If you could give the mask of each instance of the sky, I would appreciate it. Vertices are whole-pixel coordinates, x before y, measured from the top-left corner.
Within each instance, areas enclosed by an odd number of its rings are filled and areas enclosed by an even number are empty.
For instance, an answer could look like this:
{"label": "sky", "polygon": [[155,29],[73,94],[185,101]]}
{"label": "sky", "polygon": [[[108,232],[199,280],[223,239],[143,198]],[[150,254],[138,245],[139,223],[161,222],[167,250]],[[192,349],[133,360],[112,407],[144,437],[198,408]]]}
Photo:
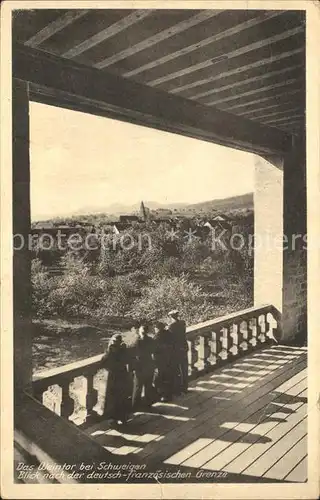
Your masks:
{"label": "sky", "polygon": [[103,211],[110,205],[116,203],[127,205],[138,203],[142,200],[163,203],[194,203],[227,197],[252,192],[254,180],[254,160],[251,154],[199,140],[115,120],[32,102],[30,106],[30,139],[31,185],[31,215],[33,220],[50,217]]}

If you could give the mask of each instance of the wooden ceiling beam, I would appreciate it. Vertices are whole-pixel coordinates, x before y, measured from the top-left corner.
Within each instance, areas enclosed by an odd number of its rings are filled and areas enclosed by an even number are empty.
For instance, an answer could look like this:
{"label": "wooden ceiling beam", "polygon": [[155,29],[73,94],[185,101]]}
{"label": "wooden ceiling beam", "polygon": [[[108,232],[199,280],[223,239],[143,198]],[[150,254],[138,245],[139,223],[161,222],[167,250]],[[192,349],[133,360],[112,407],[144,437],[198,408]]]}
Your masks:
{"label": "wooden ceiling beam", "polygon": [[236,67],[232,70],[228,70],[201,80],[197,80],[194,82],[180,86],[170,90],[171,93],[176,94],[184,91],[193,88],[217,81],[221,79],[231,77],[229,76],[237,75],[250,70],[279,61],[281,60],[304,52],[304,47],[302,47],[291,51],[287,51],[271,57],[260,59],[252,63]]}
{"label": "wooden ceiling beam", "polygon": [[275,76],[282,75],[288,72],[292,71],[296,69],[302,68],[302,65],[295,65],[289,66],[279,70],[267,72],[262,75],[260,75],[226,85],[219,87],[214,88],[207,91],[196,94],[192,97],[188,97],[189,99],[193,99],[195,100],[225,91],[231,89],[251,83],[260,82],[261,80]]}
{"label": "wooden ceiling beam", "polygon": [[[228,60],[261,48],[301,33],[304,31],[304,26],[299,26],[280,33],[252,43],[240,48],[230,51],[222,55]],[[212,57],[204,61],[194,65],[190,65],[182,69],[147,82],[151,86],[157,86],[173,79],[181,77],[208,67],[213,64],[213,59]],[[242,25],[238,25],[239,28]],[[211,40],[212,42],[217,40]],[[212,39],[214,39],[213,35]]]}
{"label": "wooden ceiling beam", "polygon": [[105,68],[119,61],[129,57],[160,42],[180,33],[210,18],[217,16],[221,11],[205,10],[196,15],[195,15],[190,18],[180,22],[138,43],[133,46],[111,56],[106,58],[95,65],[96,68],[101,69]]}
{"label": "wooden ceiling beam", "polygon": [[86,8],[82,10],[72,10],[68,11],[63,15],[53,21],[25,42],[25,45],[29,46],[34,48],[39,46],[43,42],[69,25],[89,12]]}
{"label": "wooden ceiling beam", "polygon": [[222,99],[216,99],[212,101],[206,102],[205,105],[210,106],[220,104],[234,100],[241,99],[252,95],[282,87],[287,86],[298,83],[300,80],[296,78],[293,78],[286,80],[273,84],[260,87],[259,88],[250,90],[246,92],[233,95],[226,97]]}
{"label": "wooden ceiling beam", "polygon": [[[18,79],[29,82],[32,89],[31,97],[35,100],[101,116],[110,117],[199,139],[259,154],[285,153],[291,146],[291,134],[280,133],[267,126],[259,124],[224,111],[160,91],[115,75],[84,66],[56,56],[21,45],[14,45],[12,56],[13,77]],[[45,96],[42,92],[43,87],[49,95]]]}
{"label": "wooden ceiling beam", "polygon": [[[264,21],[280,15],[282,13],[280,12],[266,12],[258,17],[248,20],[233,27],[211,36],[197,42],[174,52],[169,53],[162,57],[145,64],[142,66],[126,73],[122,76],[131,77],[173,60],[181,56],[202,48],[210,44],[254,26],[260,24]],[[148,83],[151,85],[157,85],[157,80]]]}
{"label": "wooden ceiling beam", "polygon": [[136,10],[128,15],[122,18],[110,26],[99,32],[62,54],[63,58],[72,58],[77,56],[89,49],[119,33],[127,28],[132,25],[143,19],[149,15],[154,11],[150,9],[144,10]]}

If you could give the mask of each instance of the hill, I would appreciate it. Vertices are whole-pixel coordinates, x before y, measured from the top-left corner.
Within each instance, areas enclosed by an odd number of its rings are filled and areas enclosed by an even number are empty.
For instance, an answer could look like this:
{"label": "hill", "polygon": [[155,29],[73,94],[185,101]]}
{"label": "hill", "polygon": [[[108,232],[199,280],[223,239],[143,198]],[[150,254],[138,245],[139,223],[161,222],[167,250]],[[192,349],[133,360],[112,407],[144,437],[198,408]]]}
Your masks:
{"label": "hill", "polygon": [[[197,213],[208,214],[216,211],[222,213],[233,215],[253,211],[253,193],[247,193],[247,194],[230,197],[222,199],[217,199],[193,204],[181,203],[163,204],[152,201],[144,201],[145,206],[153,210],[164,208],[174,210],[176,214],[180,213],[186,216],[193,215]],[[120,214],[130,214],[139,212],[140,202],[133,205],[123,205],[119,203],[110,205],[98,211],[92,210],[88,207],[71,215],[67,216],[52,217],[35,220],[32,223],[41,222],[57,222],[69,224],[73,221],[86,222],[90,224],[94,224],[99,220],[107,224],[109,220],[117,220]]]}
{"label": "hill", "polygon": [[209,212],[215,210],[222,212],[228,212],[234,210],[244,209],[253,210],[253,193],[247,193],[247,194],[230,197],[222,199],[217,199],[209,201],[193,204],[188,206],[189,209],[202,210],[200,211]]}
{"label": "hill", "polygon": [[[216,199],[193,204],[183,203],[170,203],[166,204],[153,201],[144,201],[145,206],[153,210],[164,208],[164,209],[181,210],[200,210],[206,212],[210,212],[214,210],[225,212],[236,209],[253,209],[253,193],[245,193],[247,194],[220,199]],[[140,202],[132,205],[123,205],[119,203],[110,205],[105,209],[105,213],[114,214],[128,214],[139,211],[140,206]]]}

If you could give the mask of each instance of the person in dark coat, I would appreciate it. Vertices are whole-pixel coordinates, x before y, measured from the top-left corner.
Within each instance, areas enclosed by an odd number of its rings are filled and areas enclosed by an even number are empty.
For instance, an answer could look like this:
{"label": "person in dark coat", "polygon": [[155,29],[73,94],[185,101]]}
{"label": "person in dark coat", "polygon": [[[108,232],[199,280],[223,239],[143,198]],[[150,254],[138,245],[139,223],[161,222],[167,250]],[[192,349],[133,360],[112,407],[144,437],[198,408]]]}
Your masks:
{"label": "person in dark coat", "polygon": [[156,374],[155,375],[155,387],[161,400],[165,402],[171,401],[174,389],[175,377],[174,346],[172,340],[171,332],[168,331],[165,324],[161,322],[157,322],[154,327],[155,333],[154,341],[155,347],[154,351],[155,355]]}
{"label": "person in dark coat", "polygon": [[[138,333],[138,337],[133,347],[134,351],[134,363],[133,367],[134,371],[133,390],[132,402],[133,410],[135,411],[139,410],[142,406],[145,408],[150,408],[155,401],[155,390],[153,384],[155,366],[154,359],[154,339],[148,335],[148,324],[145,322],[141,322]],[[144,398],[142,402],[142,391],[144,391]]]}
{"label": "person in dark coat", "polygon": [[169,321],[168,329],[171,335],[174,346],[175,359],[175,388],[174,393],[179,394],[188,392],[188,345],[186,335],[186,325],[185,321],[179,319],[179,313],[177,310],[173,310],[168,313]]}
{"label": "person in dark coat", "polygon": [[103,416],[119,424],[125,424],[129,416],[131,409],[131,398],[132,388],[131,379],[129,371],[130,360],[127,348],[120,334],[115,334],[110,340],[107,351],[101,361],[101,367],[107,370],[108,373],[107,377],[104,412]]}

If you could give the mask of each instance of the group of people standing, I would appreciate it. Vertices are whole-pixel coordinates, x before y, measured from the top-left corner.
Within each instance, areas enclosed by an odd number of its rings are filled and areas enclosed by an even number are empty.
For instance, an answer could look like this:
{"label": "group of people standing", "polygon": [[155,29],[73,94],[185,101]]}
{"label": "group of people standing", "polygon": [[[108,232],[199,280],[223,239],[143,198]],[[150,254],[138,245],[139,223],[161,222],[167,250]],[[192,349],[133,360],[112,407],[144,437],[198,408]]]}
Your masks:
{"label": "group of people standing", "polygon": [[136,411],[147,410],[157,401],[170,402],[174,396],[188,391],[188,346],[186,338],[186,323],[179,318],[178,310],[173,310],[168,313],[168,324],[159,321],[154,324],[154,334],[150,336],[150,324],[146,321],[135,322],[132,326],[131,331],[136,339],[129,348],[124,344],[121,333],[114,335],[110,340],[106,354],[102,358],[101,365],[108,373],[106,387],[104,418],[110,419],[119,424],[125,424],[132,413]]}

